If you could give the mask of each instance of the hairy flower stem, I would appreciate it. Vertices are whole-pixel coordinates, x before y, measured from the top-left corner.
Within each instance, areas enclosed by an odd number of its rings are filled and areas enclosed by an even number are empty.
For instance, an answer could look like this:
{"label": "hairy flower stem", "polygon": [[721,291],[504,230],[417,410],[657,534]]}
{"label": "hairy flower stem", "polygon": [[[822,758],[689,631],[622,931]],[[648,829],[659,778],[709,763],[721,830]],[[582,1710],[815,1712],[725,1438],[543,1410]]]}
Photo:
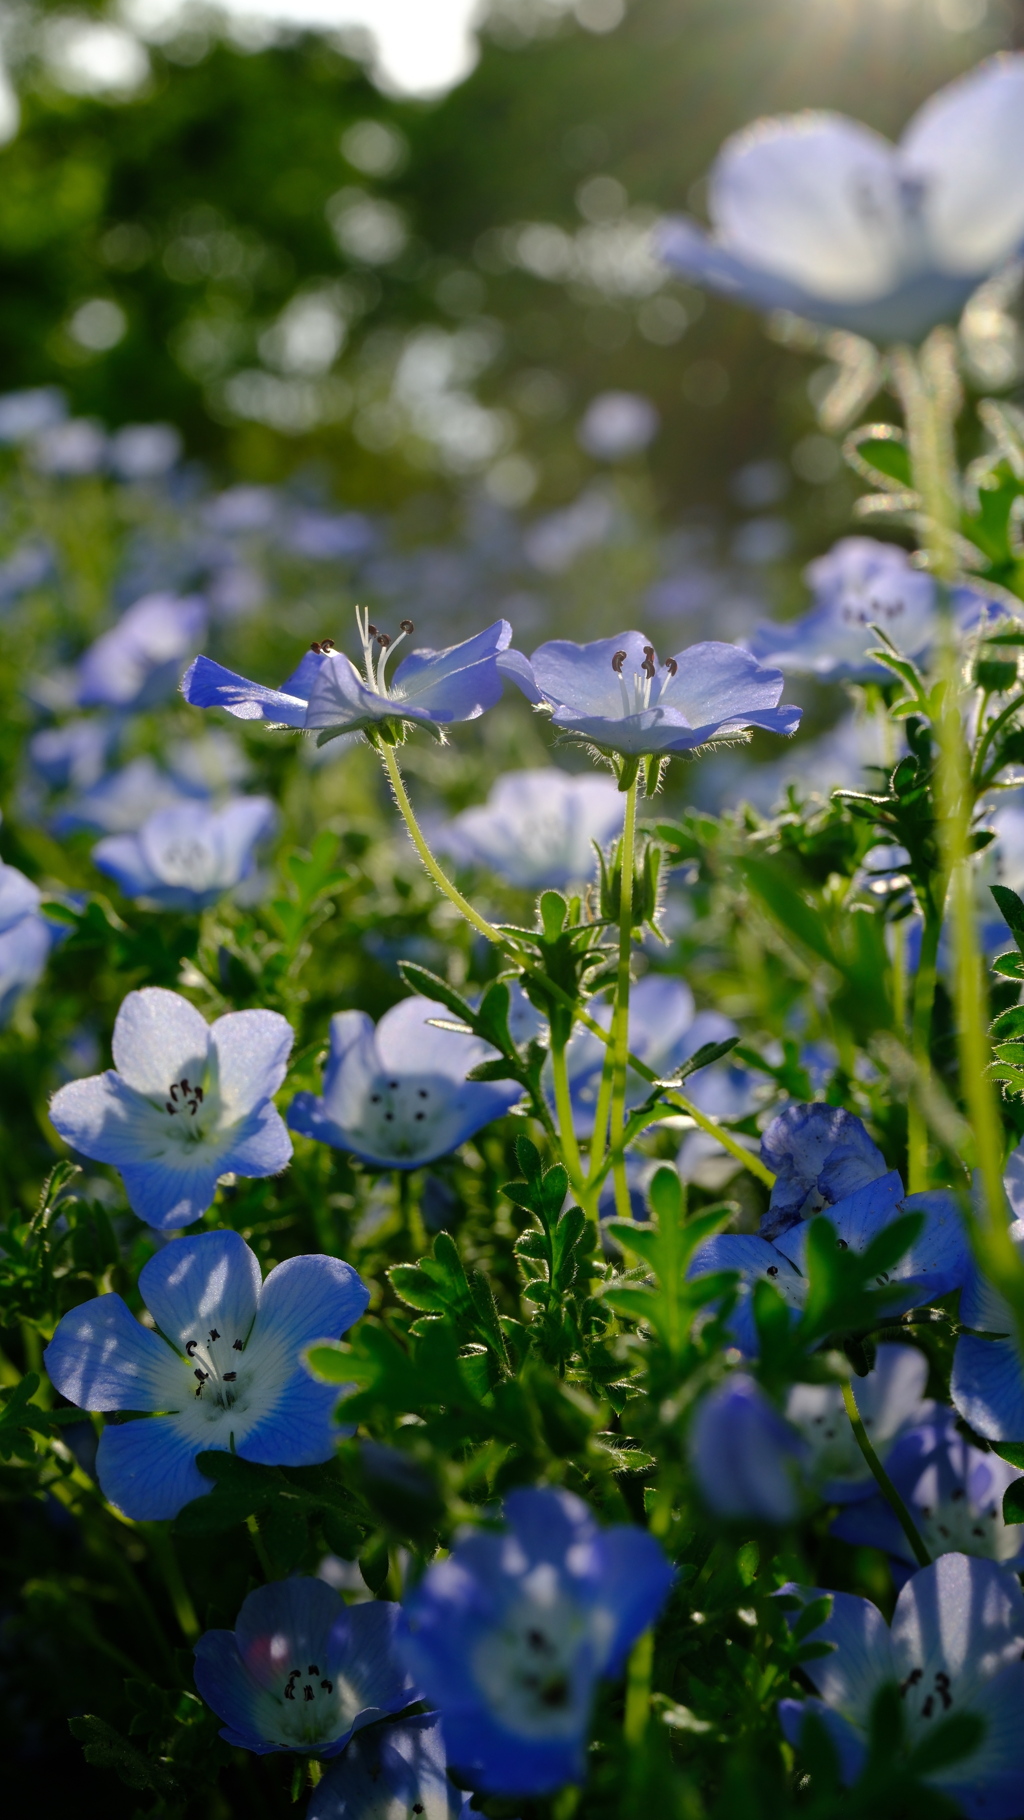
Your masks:
{"label": "hairy flower stem", "polygon": [[418,1195],[414,1194],[410,1170],[395,1170],[402,1231],[408,1238],[412,1258],[416,1260],[424,1256],[429,1250],[427,1236],[422,1218]]}
{"label": "hairy flower stem", "polygon": [[908,1180],[910,1192],[921,1192],[928,1186],[928,1129],[923,1107],[931,1072],[931,1036],[936,980],[936,962],[942,922],[940,914],[925,917],[918,966],[913,987],[911,1025],[911,1048],[919,1089],[908,1101]]}
{"label": "hairy flower stem", "polygon": [[623,833],[620,848],[620,874],[619,943],[615,1005],[612,1029],[613,1061],[609,1141],[612,1154],[616,1212],[619,1219],[630,1219],[632,1214],[623,1145],[628,1058],[629,1054],[628,1035],[630,982],[633,924],[633,883],[636,813],[638,783],[635,776],[626,793]]}
{"label": "hairy flower stem", "polygon": [[844,1382],[842,1388],[843,1401],[859,1448],[882,1493],[892,1508],[920,1567],[931,1565],[931,1557],[906,1506],[883,1467],[872,1445],[862,1421],[850,1383]]}
{"label": "hairy flower stem", "polygon": [[200,1635],[201,1627],[175,1552],[170,1534],[165,1525],[146,1524],[146,1536],[151,1556],[162,1577],[179,1627],[187,1643],[192,1645]]}
{"label": "hairy flower stem", "polygon": [[633,1750],[642,1745],[649,1718],[654,1646],[654,1631],[649,1627],[639,1637],[633,1647],[628,1660],[624,1722],[623,1728],[625,1741]]}
{"label": "hairy flower stem", "polygon": [[562,1018],[554,1018],[551,1024],[551,1059],[558,1132],[561,1151],[573,1190],[586,1212],[596,1219],[596,1205],[590,1205],[581,1157],[574,1126],[573,1111],[566,1060],[566,1036],[561,1028]]}
{"label": "hairy flower stem", "polygon": [[480,915],[446,875],[435,858],[421,831],[405,787],[393,748],[382,743],[378,748],[388,776],[396,804],[405,822],[412,844],[428,873],[439,888],[477,932],[496,945],[505,947],[505,940],[500,931]]}

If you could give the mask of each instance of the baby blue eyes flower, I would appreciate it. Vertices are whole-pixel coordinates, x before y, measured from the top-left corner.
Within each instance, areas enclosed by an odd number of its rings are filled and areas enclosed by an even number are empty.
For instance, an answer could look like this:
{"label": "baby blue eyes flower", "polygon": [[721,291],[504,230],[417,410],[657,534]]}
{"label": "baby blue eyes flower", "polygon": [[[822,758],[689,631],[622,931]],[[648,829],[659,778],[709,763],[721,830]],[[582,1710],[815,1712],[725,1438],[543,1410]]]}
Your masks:
{"label": "baby blue eyes flower", "polygon": [[114,1070],[62,1086],[51,1100],[50,1117],[61,1137],[79,1153],[119,1169],[130,1205],[139,1217],[158,1230],[171,1231],[197,1220],[213,1202],[219,1177],[228,1173],[257,1177],[279,1173],[288,1164],[293,1150],[285,1126],[272,1101],[285,1075],[294,1032],[282,1015],[264,1009],[228,1013],[209,1026],[197,1010],[182,997],[161,987],[130,992],[120,1007],[113,1031]]}
{"label": "baby blue eyes flower", "polygon": [[195,1647],[195,1682],[204,1700],[226,1723],[220,1734],[228,1744],[263,1755],[287,1749],[328,1758],[337,1756],[360,1729],[401,1711],[419,1697],[416,1689],[393,1647],[400,1606],[376,1601],[347,1606],[338,1592],[317,1578],[297,1577],[256,1588],[243,1602],[234,1631],[208,1630]]}
{"label": "baby blue eyes flower", "polygon": [[822,1103],[790,1104],[770,1122],[761,1139],[761,1160],[775,1173],[768,1212],[760,1222],[760,1237],[773,1241],[803,1220],[836,1203],[855,1190],[888,1174],[885,1160],[860,1120],[845,1110]]}
{"label": "baby blue eyes flower", "polygon": [[52,950],[63,932],[58,924],[49,922],[41,912],[41,892],[19,869],[0,863],[0,1028],[8,1021],[19,998],[40,979]]}
{"label": "baby blue eyes flower", "polygon": [[502,1532],[463,1532],[446,1560],[432,1565],[404,1604],[403,1655],[429,1701],[439,1709],[450,1762],[475,1785],[492,1794],[539,1795],[584,1778],[587,1734],[598,1679],[619,1674],[631,1644],[656,1618],[668,1594],[674,1573],[655,1539],[641,1529],[623,1525],[601,1530],[581,1500],[564,1491],[536,1489],[511,1492],[505,1503],[506,1526]]}
{"label": "baby blue eyes flower", "polygon": [[93,864],[113,878],[123,894],[154,908],[198,913],[254,874],[257,846],[272,834],[276,821],[276,809],[268,797],[239,797],[215,809],[197,801],[156,811],[137,832],[108,836],[93,849]]}
{"label": "baby blue eyes flower", "polygon": [[[825,1726],[837,1749],[844,1784],[855,1782],[865,1762],[872,1706],[880,1690],[887,1685],[899,1688],[910,1749],[923,1744],[945,1718],[969,1712],[984,1722],[982,1741],[967,1756],[925,1774],[925,1780],[955,1801],[968,1820],[1014,1820],[1024,1809],[1024,1763],[1020,1748],[1020,1716],[1024,1699],[1024,1597],[1015,1574],[994,1562],[951,1552],[912,1575],[897,1598],[891,1629],[873,1603],[847,1593],[831,1593],[831,1615],[807,1640],[831,1645],[827,1655],[803,1661],[801,1670],[817,1692],[813,1698],[780,1701],[779,1718],[787,1740],[798,1746],[807,1714],[814,1713]],[[826,1596],[821,1590],[787,1586],[782,1590],[805,1604]]]}
{"label": "baby blue eyes flower", "polygon": [[696,1412],[689,1439],[690,1463],[704,1500],[714,1514],[729,1519],[749,1519],[781,1525],[795,1520],[801,1508],[801,1470],[804,1452],[798,1435],[785,1421],[753,1379],[738,1371],[710,1392]]}
{"label": "baby blue eyes flower", "polygon": [[[876,1485],[854,1435],[838,1384],[796,1383],[790,1388],[785,1405],[786,1419],[804,1440],[804,1473],[822,1501],[846,1505],[871,1496]],[[881,1462],[887,1466],[892,1450],[905,1433],[931,1418],[935,1405],[924,1398],[929,1366],[925,1355],[913,1346],[882,1342],[877,1348],[875,1366],[865,1377],[852,1379],[852,1390],[864,1427]]]}
{"label": "baby blue eyes flower", "polygon": [[435,1027],[428,1019],[447,1017],[444,1007],[418,996],[399,1002],[375,1026],[365,1012],[349,1011],[336,1014],[330,1023],[330,1053],[324,1076],[322,1097],[300,1091],[289,1108],[288,1123],[292,1130],[351,1153],[379,1167],[413,1170],[455,1149],[485,1125],[507,1113],[521,1098],[521,1088],[513,1082],[476,1082],[465,1079],[469,1069],[494,1056],[494,1050],[474,1036]]}
{"label": "baby blue eyes flower", "polygon": [[437,727],[476,718],[499,699],[502,685],[495,661],[511,640],[511,624],[502,619],[471,639],[441,651],[415,650],[403,659],[389,680],[386,669],[392,652],[414,629],[411,621],[402,621],[400,636],[392,640],[357,613],[363,652],[363,676],[330,638],[314,644],[279,691],[252,683],[200,655],[183,678],[182,691],[187,701],[202,708],[220,706],[237,718],[316,733],[318,745],[343,734],[413,723]]}
{"label": "baby blue eyes flower", "polygon": [[127,609],[115,626],[98,638],[80,660],[74,698],[80,707],[100,706],[139,709],[163,700],[176,689],[187,655],[206,634],[206,604],[198,597],[179,597],[159,593],[146,596]]}
{"label": "baby blue eyes flower", "polygon": [[462,863],[482,865],[510,884],[525,890],[561,889],[590,880],[596,868],[595,842],[601,849],[622,830],[623,800],[612,777],[597,775],[572,776],[553,767],[511,773],[498,778],[484,806],[467,809],[437,833],[435,845]]}
{"label": "baby blue eyes flower", "polygon": [[749,653],[727,644],[707,640],[661,662],[644,634],[633,631],[583,645],[561,640],[542,645],[529,660],[513,649],[498,658],[498,667],[512,678],[531,702],[550,711],[553,724],[591,742],[601,750],[633,757],[691,751],[713,740],[739,734],[754,726],[787,735],[796,732],[800,709],[778,704],[784,683],[780,671],[763,669]]}
{"label": "baby blue eyes flower", "polygon": [[341,1431],[333,1419],[339,1388],[314,1381],[302,1363],[303,1350],[317,1340],[336,1339],[364,1312],[370,1296],[351,1266],[325,1254],[288,1259],[271,1271],[261,1287],[259,1262],[239,1234],[226,1229],[170,1241],[141,1269],[138,1288],[158,1331],[142,1326],[117,1294],[105,1294],[75,1308],[61,1320],[43,1359],[57,1391],[79,1407],[95,1411],[150,1411],[141,1418],[103,1429],[95,1465],[103,1494],[127,1516],[138,1521],[172,1518],[189,1501],[213,1489],[196,1465],[196,1455],[207,1450],[232,1450],[246,1460],[269,1465],[302,1466],[330,1459]]}
{"label": "baby blue eyes flower", "polygon": [[422,1714],[356,1733],[338,1761],[332,1763],[313,1792],[305,1814],[308,1820],[410,1820],[471,1820],[469,1801],[447,1778],[445,1748],[441,1725],[435,1714]]}
{"label": "baby blue eyes flower", "polygon": [[994,57],[932,97],[914,118],[897,148],[862,124],[833,113],[813,112],[759,121],[725,142],[711,173],[708,202],[712,236],[685,217],[661,225],[661,256],[680,275],[764,310],[783,309],[884,343],[919,340],[937,323],[955,319],[975,287],[1018,252],[1024,239],[1024,57]]}
{"label": "baby blue eyes flower", "polygon": [[[891,672],[867,654],[879,646],[878,626],[904,655],[917,659],[929,650],[939,630],[939,608],[935,578],[911,565],[910,556],[901,547],[857,536],[841,539],[828,554],[811,563],[804,574],[816,597],[813,609],[793,622],[760,625],[749,642],[755,658],[790,675],[813,675],[825,680],[891,680]],[[985,605],[982,596],[962,587],[952,590],[952,612],[961,631],[975,625]]]}
{"label": "baby blue eyes flower", "polygon": [[[962,1330],[956,1344],[950,1386],[951,1400],[977,1434],[993,1442],[1015,1442],[1024,1440],[1024,1370],[1015,1337],[1013,1315],[1003,1296],[972,1265],[961,1297],[959,1315]],[[1009,1231],[1018,1254],[1024,1257],[1024,1220],[1015,1221]]]}
{"label": "baby blue eyes flower", "polygon": [[[1024,1538],[1020,1526],[1003,1521],[1003,1497],[1008,1486],[1020,1477],[1019,1471],[992,1452],[975,1447],[958,1431],[954,1410],[934,1405],[930,1414],[895,1443],[885,1463],[888,1476],[908,1509],[931,1558],[954,1551],[991,1559],[1019,1569],[1024,1554]],[[913,1552],[888,1500],[877,1494],[847,1506],[831,1526],[831,1533],[852,1544],[883,1549],[898,1563],[914,1564]]]}

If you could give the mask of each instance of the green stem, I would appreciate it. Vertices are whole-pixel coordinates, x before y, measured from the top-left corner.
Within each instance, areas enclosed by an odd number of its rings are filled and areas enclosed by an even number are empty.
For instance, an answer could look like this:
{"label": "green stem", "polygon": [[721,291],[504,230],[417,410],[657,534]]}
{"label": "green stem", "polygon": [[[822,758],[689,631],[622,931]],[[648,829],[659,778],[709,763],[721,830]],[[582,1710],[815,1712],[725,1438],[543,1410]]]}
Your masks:
{"label": "green stem", "polygon": [[613,1159],[616,1210],[619,1219],[630,1219],[632,1215],[623,1145],[627,1080],[629,1006],[633,924],[633,882],[636,812],[638,782],[635,776],[626,792],[623,832],[620,848],[620,899],[618,964],[614,1016],[612,1025],[613,1063],[610,1117],[610,1146]]}
{"label": "green stem", "polygon": [[566,1041],[562,1038],[560,1017],[551,1021],[551,1060],[560,1149],[574,1192],[584,1205],[586,1201],[586,1186],[581,1156],[574,1126],[573,1111],[566,1060]]}
{"label": "green stem", "polygon": [[649,1718],[654,1646],[654,1631],[650,1627],[643,1632],[634,1645],[628,1661],[624,1723],[624,1735],[627,1745],[635,1749],[642,1744]]}
{"label": "green stem", "polygon": [[931,1035],[937,972],[936,963],[942,923],[941,912],[925,916],[918,966],[914,981],[911,1028],[911,1053],[914,1060],[918,1090],[908,1101],[908,1171],[909,1193],[924,1191],[928,1180],[928,1130],[923,1105],[931,1075]]}
{"label": "green stem", "polygon": [[919,1567],[928,1567],[931,1563],[931,1558],[908,1510],[885,1471],[869,1439],[858,1409],[851,1385],[847,1380],[842,1387],[843,1400],[859,1448],[883,1495],[888,1501],[902,1528]]}
{"label": "green stem", "polygon": [[425,868],[438,887],[466,920],[489,941],[500,947],[507,947],[506,939],[497,928],[480,915],[446,875],[435,858],[421,831],[405,787],[393,748],[383,744],[379,749],[388,775],[397,806],[404,820],[412,843]]}
{"label": "green stem", "polygon": [[275,1578],[274,1569],[260,1531],[256,1515],[250,1515],[246,1520],[246,1526],[251,1537],[260,1566],[266,1580],[271,1583]]}
{"label": "green stem", "polygon": [[403,1231],[407,1234],[413,1259],[417,1260],[427,1254],[429,1247],[418,1198],[413,1192],[410,1170],[396,1170],[398,1198]]}
{"label": "green stem", "polygon": [[702,1131],[710,1135],[730,1154],[770,1189],[775,1183],[775,1175],[761,1160],[759,1156],[742,1146],[735,1137],[720,1124],[704,1113],[678,1089],[672,1089],[665,1095],[669,1102],[684,1111]]}
{"label": "green stem", "polygon": [[613,1071],[613,1051],[606,1038],[605,1056],[596,1104],[593,1131],[590,1145],[587,1184],[591,1189],[606,1173],[605,1159],[607,1148],[607,1133]]}
{"label": "green stem", "polygon": [[201,1627],[169,1534],[162,1525],[146,1525],[150,1553],[163,1578],[178,1625],[187,1643],[193,1644],[200,1635]]}

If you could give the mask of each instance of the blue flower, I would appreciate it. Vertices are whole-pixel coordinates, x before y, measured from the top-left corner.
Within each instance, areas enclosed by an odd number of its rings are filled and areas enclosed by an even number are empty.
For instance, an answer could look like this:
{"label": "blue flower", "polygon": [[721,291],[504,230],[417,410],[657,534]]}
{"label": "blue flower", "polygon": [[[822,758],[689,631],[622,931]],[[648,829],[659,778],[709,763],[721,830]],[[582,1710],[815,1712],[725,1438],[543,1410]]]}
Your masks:
{"label": "blue flower", "polygon": [[378,1167],[412,1170],[452,1151],[487,1124],[508,1112],[521,1098],[521,1087],[511,1082],[468,1082],[467,1071],[496,1053],[486,1044],[469,1034],[438,1028],[428,1020],[448,1016],[443,1007],[419,996],[400,1001],[375,1026],[365,1012],[349,1011],[336,1014],[330,1024],[330,1052],[320,1096],[300,1091],[287,1112],[291,1130],[349,1152]]}
{"label": "blue flower", "polygon": [[775,1174],[768,1212],[761,1221],[760,1236],[773,1241],[803,1220],[887,1174],[886,1160],[869,1136],[862,1122],[848,1111],[822,1103],[790,1104],[771,1121],[762,1136],[761,1159]]}
{"label": "blue flower", "polygon": [[114,717],[80,717],[61,726],[43,729],[32,736],[27,747],[29,758],[34,768],[52,789],[71,787],[87,791],[100,780],[109,754],[117,738],[117,728]]}
{"label": "blue flower", "polygon": [[[801,1662],[802,1672],[816,1690],[816,1698],[781,1700],[778,1715],[787,1740],[798,1746],[807,1714],[813,1713],[823,1722],[837,1749],[843,1783],[855,1782],[865,1762],[872,1705],[882,1687],[895,1685],[900,1690],[909,1748],[924,1744],[945,1717],[967,1712],[984,1722],[983,1741],[965,1757],[925,1773],[925,1780],[956,1802],[968,1820],[1014,1820],[1024,1809],[1024,1755],[1021,1748],[1020,1715],[1024,1698],[1024,1597],[1015,1574],[993,1562],[952,1552],[914,1574],[898,1595],[891,1630],[873,1603],[850,1594],[833,1593],[831,1614],[806,1640],[831,1646],[828,1654]],[[824,1596],[820,1589],[783,1588],[805,1604]]]}
{"label": "blue flower", "polygon": [[622,829],[623,799],[612,777],[597,775],[572,776],[553,767],[509,773],[498,778],[484,806],[468,809],[436,833],[435,845],[462,863],[482,865],[510,884],[526,890],[561,889],[586,882],[595,872],[594,842],[601,849]]}
{"label": "blue flower", "polygon": [[[1024,1441],[1024,1370],[1014,1334],[1014,1317],[1004,1298],[972,1264],[960,1299],[959,1318],[962,1328],[977,1330],[961,1333],[955,1348],[950,1387],[951,1401],[977,1434],[995,1443]],[[1010,1225],[1010,1234],[1019,1255],[1024,1256],[1024,1219]]]}
{"label": "blue flower", "polygon": [[8,1021],[19,998],[40,979],[52,950],[65,932],[58,924],[48,921],[40,911],[41,894],[37,887],[17,869],[0,862],[0,1027]]}
{"label": "blue flower", "polygon": [[708,206],[714,232],[710,237],[687,217],[663,222],[660,237],[662,257],[680,275],[765,310],[783,309],[885,343],[920,340],[937,322],[955,319],[975,287],[1017,253],[1024,239],[1024,188],[1016,178],[1024,148],[1024,58],[1001,57],[990,60],[932,97],[912,120],[898,148],[864,125],[831,112],[812,112],[758,121],[725,143],[711,173]]}
{"label": "blue flower", "polygon": [[118,1294],[104,1294],[64,1315],[43,1358],[56,1390],[79,1407],[95,1411],[153,1411],[142,1418],[104,1428],[95,1465],[104,1496],[135,1521],[172,1518],[186,1503],[213,1489],[195,1463],[200,1452],[229,1450],[252,1462],[297,1467],[329,1460],[342,1430],[332,1420],[340,1389],[314,1380],[301,1361],[304,1349],[318,1340],[335,1340],[365,1311],[370,1294],[350,1265],[327,1255],[292,1257],[275,1267],[261,1286],[259,1261],[238,1233],[226,1229],[170,1241],[141,1269],[138,1288],[159,1332],[138,1323]]}
{"label": "blue flower", "polygon": [[607,751],[632,756],[691,751],[711,741],[737,735],[754,726],[789,735],[799,725],[800,709],[778,704],[783,684],[781,672],[763,669],[751,655],[735,646],[712,641],[697,644],[660,664],[645,634],[632,631],[583,645],[561,640],[542,644],[529,661],[515,649],[498,658],[499,668],[513,679],[532,703],[550,710],[553,723]]}
{"label": "blue flower", "polygon": [[[854,1435],[838,1384],[796,1383],[789,1390],[785,1405],[786,1419],[801,1435],[805,1446],[805,1476],[821,1501],[846,1505],[872,1495],[876,1485]],[[924,1397],[928,1374],[928,1360],[916,1347],[885,1342],[877,1347],[875,1366],[865,1377],[853,1379],[851,1386],[857,1407],[874,1449],[884,1465],[903,1434],[929,1420],[936,1406]]]}
{"label": "blue flower", "polygon": [[[957,1551],[1018,1568],[1024,1561],[1024,1536],[1019,1525],[1008,1525],[1003,1518],[1003,1496],[1008,1486],[1020,1477],[1019,1471],[995,1454],[973,1446],[957,1429],[955,1411],[937,1405],[931,1415],[896,1441],[885,1462],[888,1476],[908,1509],[931,1557]],[[852,1544],[883,1549],[898,1562],[914,1563],[914,1554],[888,1500],[876,1492],[866,1500],[848,1505],[830,1527],[833,1534]]]}
{"label": "blue flower", "polygon": [[331,1759],[341,1753],[357,1731],[406,1708],[419,1696],[393,1645],[401,1608],[396,1604],[375,1601],[347,1606],[339,1593],[319,1578],[295,1577],[256,1588],[243,1602],[234,1630],[208,1630],[195,1646],[195,1683],[204,1700],[226,1723],[220,1734],[227,1743],[262,1755],[288,1749]]}
{"label": "blue flower", "polygon": [[[879,1279],[879,1285],[900,1290],[899,1297],[887,1302],[886,1313],[894,1316],[962,1286],[969,1266],[967,1244],[954,1197],[935,1191],[905,1196],[899,1174],[892,1172],[859,1188],[832,1207],[821,1210],[842,1248],[861,1255],[882,1230],[906,1213],[924,1214],[924,1229],[898,1263]],[[752,1305],[753,1288],[762,1279],[772,1282],[796,1316],[804,1304],[807,1288],[805,1252],[808,1223],[803,1221],[782,1234],[774,1245],[759,1235],[725,1234],[707,1241],[694,1255],[687,1274],[692,1277],[725,1269],[739,1272],[738,1298],[729,1319],[729,1332],[736,1346],[749,1357],[757,1356],[758,1340]]]}
{"label": "blue flower", "polygon": [[716,1387],[700,1402],[689,1436],[690,1463],[705,1502],[713,1513],[724,1518],[783,1524],[793,1521],[801,1512],[804,1450],[799,1435],[783,1418],[752,1377],[736,1371]]}
{"label": "blue flower", "polygon": [[213,1202],[219,1177],[228,1173],[257,1177],[279,1173],[288,1164],[293,1150],[284,1123],[271,1100],[285,1077],[293,1033],[283,1016],[265,1009],[229,1013],[209,1025],[186,999],[161,987],[129,992],[119,1010],[113,1031],[114,1070],[60,1087],[50,1103],[50,1119],[62,1138],[81,1154],[119,1168],[131,1208],[149,1225],[166,1232],[197,1220]]}
{"label": "blue flower", "polygon": [[[719,1012],[696,1012],[691,988],[676,976],[647,973],[631,991],[629,1010],[629,1050],[664,1079],[707,1043],[724,1041],[736,1034],[736,1026]],[[565,1050],[576,1133],[583,1138],[592,1132],[598,1094],[608,1046],[586,1029],[577,1030]],[[628,1109],[642,1104],[650,1095],[650,1083],[631,1069],[627,1075],[626,1102]],[[604,1004],[591,1010],[595,1020],[607,1031],[611,1027],[612,1007]],[[548,1097],[554,1102],[549,1080]]]}
{"label": "blue flower", "polygon": [[164,700],[177,687],[185,658],[206,633],[206,607],[201,598],[158,593],[146,596],[127,609],[115,626],[98,638],[79,661],[74,699],[80,707],[99,706],[140,709]]}
{"label": "blue flower", "polygon": [[[914,659],[929,651],[940,625],[936,583],[932,576],[913,566],[906,550],[865,536],[841,539],[827,555],[812,562],[804,573],[816,596],[814,609],[793,622],[760,625],[750,640],[750,650],[760,662],[771,665],[789,675],[811,675],[830,680],[891,680],[891,672],[867,654],[880,643],[871,626],[879,626],[903,654]],[[953,589],[951,605],[959,629],[966,630],[976,624],[985,604],[982,596],[965,587]]]}
{"label": "blue flower", "polygon": [[84,829],[112,835],[136,832],[151,816],[162,810],[174,809],[183,804],[195,805],[198,793],[161,770],[150,756],[140,756],[119,769],[100,778],[60,809],[53,819],[53,831],[58,835]]}
{"label": "blue flower", "polygon": [[199,802],[161,809],[149,817],[136,834],[110,835],[93,848],[93,864],[113,878],[124,895],[159,909],[199,912],[250,877],[255,870],[257,846],[271,835],[277,820],[274,804],[266,797],[238,797],[215,809]]}
{"label": "blue flower", "polygon": [[539,1795],[583,1778],[588,1727],[598,1678],[620,1672],[631,1644],[659,1615],[674,1574],[653,1536],[630,1525],[601,1530],[582,1501],[562,1490],[535,1489],[512,1492],[506,1500],[503,1532],[463,1531],[447,1559],[432,1565],[405,1601],[403,1655],[429,1701],[439,1709],[450,1762],[474,1784],[492,1794]]}
{"label": "blue flower", "polygon": [[400,636],[393,640],[359,617],[366,680],[330,638],[313,645],[279,691],[252,683],[202,656],[193,661],[181,684],[185,700],[202,708],[220,706],[237,718],[317,733],[319,745],[340,735],[408,722],[438,727],[477,717],[500,698],[501,680],[495,661],[511,640],[511,624],[501,619],[471,639],[441,651],[417,650],[405,657],[389,682],[385,671],[392,650],[413,630],[412,621],[403,621]]}
{"label": "blue flower", "polygon": [[357,1733],[338,1762],[331,1765],[313,1792],[306,1813],[306,1820],[404,1820],[405,1816],[422,1816],[422,1820],[470,1820],[469,1797],[464,1797],[447,1778],[445,1746],[440,1722],[436,1714],[422,1714]]}

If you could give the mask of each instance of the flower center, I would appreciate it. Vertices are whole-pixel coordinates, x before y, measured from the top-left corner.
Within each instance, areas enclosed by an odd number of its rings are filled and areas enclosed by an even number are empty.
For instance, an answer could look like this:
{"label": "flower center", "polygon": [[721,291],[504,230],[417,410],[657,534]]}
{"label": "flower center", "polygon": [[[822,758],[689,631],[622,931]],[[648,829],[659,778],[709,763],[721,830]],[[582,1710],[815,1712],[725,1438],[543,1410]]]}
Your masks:
{"label": "flower center", "polygon": [[334,1681],[325,1674],[317,1662],[307,1663],[304,1667],[301,1663],[292,1667],[279,1692],[278,1734],[281,1743],[312,1745],[329,1743],[341,1730],[340,1704]]}
{"label": "flower center", "polygon": [[550,1737],[568,1735],[579,1729],[587,1690],[579,1674],[581,1648],[587,1645],[580,1611],[569,1601],[556,1596],[553,1601],[525,1597],[508,1612],[503,1626],[483,1637],[475,1653],[474,1669],[489,1703],[508,1728],[525,1736]]}
{"label": "flower center", "polygon": [[229,1342],[214,1326],[204,1339],[190,1339],[185,1346],[185,1354],[190,1363],[196,1383],[195,1396],[210,1420],[216,1420],[225,1412],[240,1404],[244,1408],[248,1400],[247,1393],[251,1387],[252,1372],[238,1372],[239,1356],[245,1349],[245,1340],[236,1337]]}
{"label": "flower center", "polygon": [[905,602],[897,597],[888,600],[867,594],[864,590],[852,588],[844,594],[840,611],[841,620],[847,625],[865,628],[873,624],[894,623],[905,611]]}
{"label": "flower center", "polygon": [[953,1704],[950,1674],[939,1669],[926,1678],[924,1669],[917,1667],[900,1684],[900,1694],[906,1703],[912,1722],[941,1717],[950,1710]]}
{"label": "flower center", "polygon": [[401,1078],[378,1076],[370,1084],[361,1121],[364,1134],[381,1153],[399,1158],[414,1156],[427,1147],[445,1107],[435,1077],[410,1075]]}
{"label": "flower center", "polygon": [[[386,665],[390,656],[400,643],[415,630],[412,620],[401,620],[399,636],[393,638],[370,622],[368,610],[357,606],[355,610],[363,656],[367,687],[375,693],[385,697],[390,695],[385,676]],[[329,645],[333,650],[333,642],[329,640],[321,643],[320,650],[324,651]],[[374,660],[374,644],[378,647],[378,656]]]}
{"label": "flower center", "polygon": [[[657,661],[654,649],[651,645],[645,645],[643,663],[639,671],[635,671],[629,679],[625,676],[623,667],[628,655],[625,650],[618,650],[612,655],[611,666],[619,681],[624,717],[630,717],[645,711],[651,706],[652,686],[657,680]],[[676,661],[670,658],[662,666],[670,678],[676,675],[678,668]],[[662,683],[654,692],[656,701],[661,692]]]}

